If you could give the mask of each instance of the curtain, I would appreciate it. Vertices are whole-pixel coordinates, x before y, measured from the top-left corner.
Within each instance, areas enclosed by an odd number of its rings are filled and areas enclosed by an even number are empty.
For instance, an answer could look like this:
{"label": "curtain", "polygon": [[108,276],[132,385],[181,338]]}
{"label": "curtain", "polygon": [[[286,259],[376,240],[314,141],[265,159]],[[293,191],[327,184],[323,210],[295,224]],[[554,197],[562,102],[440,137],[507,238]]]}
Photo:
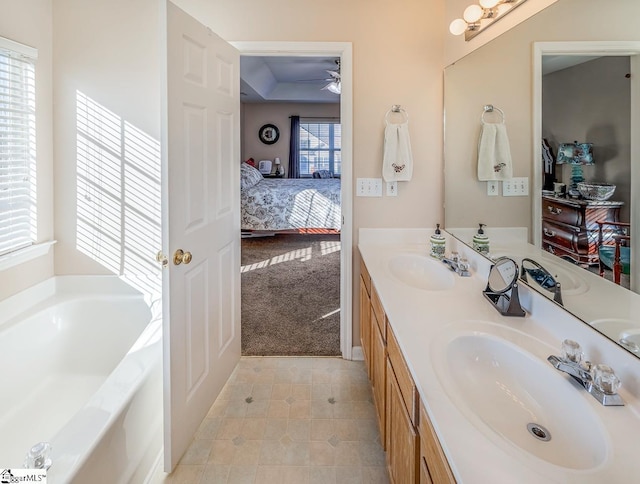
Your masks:
{"label": "curtain", "polygon": [[291,126],[290,141],[288,175],[289,178],[300,178],[299,156],[300,150],[300,116],[291,116]]}

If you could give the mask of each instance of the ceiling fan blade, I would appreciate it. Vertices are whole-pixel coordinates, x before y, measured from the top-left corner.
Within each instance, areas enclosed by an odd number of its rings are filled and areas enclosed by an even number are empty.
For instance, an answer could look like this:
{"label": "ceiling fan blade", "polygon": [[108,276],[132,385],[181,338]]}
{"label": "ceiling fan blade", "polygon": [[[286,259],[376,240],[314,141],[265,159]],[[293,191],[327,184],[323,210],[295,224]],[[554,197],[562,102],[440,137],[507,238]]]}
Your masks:
{"label": "ceiling fan blade", "polygon": [[336,79],[340,79],[341,77],[341,76],[340,72],[327,70],[327,71],[332,77],[332,78]]}

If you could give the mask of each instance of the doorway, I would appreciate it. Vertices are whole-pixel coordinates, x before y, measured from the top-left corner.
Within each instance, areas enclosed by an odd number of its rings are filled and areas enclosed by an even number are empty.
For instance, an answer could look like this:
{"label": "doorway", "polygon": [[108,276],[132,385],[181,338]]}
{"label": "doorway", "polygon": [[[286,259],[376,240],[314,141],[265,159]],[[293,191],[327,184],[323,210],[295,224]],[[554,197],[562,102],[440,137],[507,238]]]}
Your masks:
{"label": "doorway", "polygon": [[[240,51],[242,57],[272,57],[276,56],[293,58],[318,57],[332,57],[339,60],[341,83],[340,105],[337,116],[329,116],[339,118],[341,131],[340,202],[341,213],[339,217],[339,244],[345,249],[336,254],[339,258],[339,354],[346,359],[352,359],[352,257],[350,249],[352,245],[352,91],[351,43],[338,42],[319,43],[311,42],[236,42],[232,44]],[[335,235],[332,240],[318,240],[316,251],[330,253],[335,247]],[[285,176],[288,172],[288,149],[287,157],[279,156],[281,165],[284,166]],[[288,118],[285,126],[279,127],[281,137],[283,129],[289,131]],[[243,161],[252,156],[249,152],[243,152]],[[334,311],[329,311],[323,316],[335,318],[336,314],[328,314]],[[286,298],[288,294],[282,293],[275,297]],[[326,118],[326,116],[312,116],[308,118]],[[253,135],[258,139],[258,132],[248,134]],[[319,238],[312,235],[306,234],[310,238]],[[275,162],[276,153],[271,158]],[[302,114],[302,121],[306,120]]]}

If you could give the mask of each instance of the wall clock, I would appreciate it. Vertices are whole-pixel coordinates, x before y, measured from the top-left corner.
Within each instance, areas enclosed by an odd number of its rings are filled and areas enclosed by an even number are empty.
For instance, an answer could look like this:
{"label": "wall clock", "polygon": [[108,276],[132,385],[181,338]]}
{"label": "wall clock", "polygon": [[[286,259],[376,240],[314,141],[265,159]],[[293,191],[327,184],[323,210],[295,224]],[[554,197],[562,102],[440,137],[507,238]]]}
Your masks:
{"label": "wall clock", "polygon": [[270,145],[276,143],[278,140],[280,135],[279,130],[275,125],[271,124],[264,124],[259,130],[259,139],[265,144]]}

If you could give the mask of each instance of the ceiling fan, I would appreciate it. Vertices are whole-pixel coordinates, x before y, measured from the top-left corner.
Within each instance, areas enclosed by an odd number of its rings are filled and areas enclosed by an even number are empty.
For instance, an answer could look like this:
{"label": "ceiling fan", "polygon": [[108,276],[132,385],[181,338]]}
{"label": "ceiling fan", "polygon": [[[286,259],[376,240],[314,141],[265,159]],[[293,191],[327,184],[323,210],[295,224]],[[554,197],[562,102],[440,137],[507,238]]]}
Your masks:
{"label": "ceiling fan", "polygon": [[318,79],[312,79],[300,80],[297,82],[307,82],[330,81],[320,90],[328,90],[333,93],[337,94],[341,94],[341,82],[340,63],[340,59],[335,59],[336,66],[335,70],[326,70],[330,77]]}

